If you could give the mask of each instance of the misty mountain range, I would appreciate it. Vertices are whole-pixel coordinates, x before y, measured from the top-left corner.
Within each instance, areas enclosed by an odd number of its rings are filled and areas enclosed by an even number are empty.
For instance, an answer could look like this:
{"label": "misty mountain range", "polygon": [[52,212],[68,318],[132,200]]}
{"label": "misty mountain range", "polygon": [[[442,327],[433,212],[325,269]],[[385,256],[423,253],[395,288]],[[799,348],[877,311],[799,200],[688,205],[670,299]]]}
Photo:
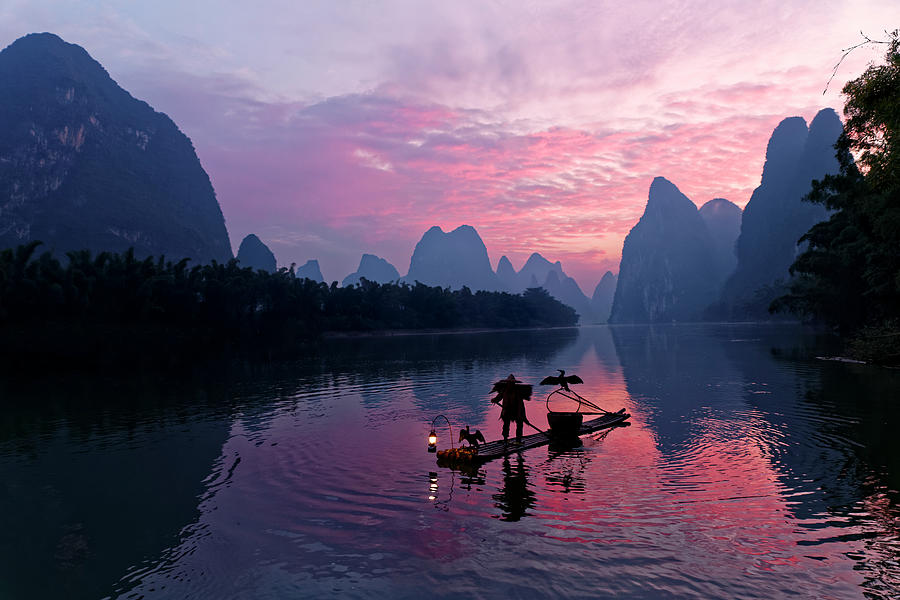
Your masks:
{"label": "misty mountain range", "polygon": [[[801,201],[812,181],[839,170],[833,147],[843,128],[833,109],[822,109],[808,127],[802,117],[787,117],[776,127],[769,142],[760,186],[754,191],[745,210],[723,198],[712,199],[699,208],[671,182],[660,176],[652,181],[644,213],[624,241],[618,277],[607,271],[589,299],[558,261],[554,263],[534,252],[518,272],[504,255],[492,271],[486,247],[474,227],[464,225],[446,233],[439,227],[430,228],[415,247],[407,275],[399,280],[443,287],[518,293],[530,287],[542,287],[581,316],[580,323],[629,323],[714,320],[754,320],[770,318],[767,305],[780,293],[789,277],[788,268],[802,248],[796,242],[811,226],[827,217],[823,207]],[[372,272],[372,281],[395,281],[397,269],[392,268],[383,275]]]}
{"label": "misty mountain range", "polygon": [[[47,33],[27,35],[0,52],[0,247],[12,247],[38,238],[57,254],[85,248],[120,252],[132,247],[138,257],[157,255],[202,262],[231,260],[232,252],[222,213],[210,182],[189,140],[168,117],[123,90],[83,48]],[[644,214],[625,239],[618,277],[607,271],[589,298],[561,265],[534,252],[518,272],[504,255],[493,270],[484,243],[474,228],[466,224],[446,233],[439,226],[428,229],[416,245],[405,277],[384,258],[364,253],[357,270],[343,279],[342,286],[356,285],[359,281],[421,283],[433,286],[517,293],[539,286],[581,315],[580,323],[610,322],[614,323],[769,318],[765,308],[789,278],[788,268],[800,250],[796,240],[826,215],[822,206],[800,202],[813,180],[838,170],[833,146],[843,127],[833,109],[820,110],[808,128],[802,117],[788,117],[777,126],[769,141],[761,181],[744,210],[720,197],[698,207],[671,182],[659,176],[651,183]],[[252,233],[241,242],[237,257],[241,265],[272,272],[276,269],[275,255]],[[317,259],[295,268],[295,276],[324,281]]]}
{"label": "misty mountain range", "polygon": [[840,119],[833,109],[822,109],[814,118],[808,127],[801,117],[791,117],[783,120],[775,129],[769,141],[760,185],[754,191],[745,209],[736,248],[737,265],[724,287],[720,301],[710,309],[714,318],[730,320],[758,319],[767,316],[767,309],[772,300],[784,292],[790,266],[802,249],[796,242],[815,224],[826,219],[827,215],[824,205],[802,202],[802,197],[810,191],[811,181],[839,171],[834,145],[844,129]]}
{"label": "misty mountain range", "polygon": [[801,201],[814,180],[839,171],[834,146],[842,131],[841,121],[833,109],[822,109],[808,127],[801,117],[787,117],[775,128],[769,141],[760,185],[754,191],[742,214],[738,207],[723,199],[714,199],[699,209],[670,182],[659,177],[651,184],[647,206],[641,219],[626,237],[610,323],[716,320],[769,320],[768,305],[785,291],[790,266],[801,251],[798,240],[814,224],[827,218],[824,207]]}
{"label": "misty mountain range", "polygon": [[[407,275],[402,277],[394,266],[386,260],[371,254],[363,254],[358,269],[343,279],[341,286],[357,285],[363,279],[378,283],[401,282],[413,285],[418,282],[426,285],[447,288],[521,293],[528,288],[542,287],[552,296],[576,310],[582,323],[604,322],[608,320],[616,278],[608,271],[595,290],[592,298],[588,298],[582,291],[575,280],[564,272],[560,262],[552,263],[537,253],[532,254],[520,271],[516,272],[506,255],[500,258],[496,273],[492,270],[484,243],[475,229],[467,224],[445,233],[440,227],[432,227],[425,233],[415,248]],[[238,256],[242,265],[274,272],[275,259],[270,250],[252,233],[242,241]],[[312,260],[295,270],[295,275],[322,282],[323,278],[316,260]]]}
{"label": "misty mountain range", "polygon": [[676,186],[661,176],[652,181],[644,214],[625,239],[618,283],[613,302],[610,321],[616,323],[696,320],[703,309],[715,300],[719,289],[727,273],[719,272],[719,262],[713,252],[713,239],[704,219],[693,202],[680,192]]}

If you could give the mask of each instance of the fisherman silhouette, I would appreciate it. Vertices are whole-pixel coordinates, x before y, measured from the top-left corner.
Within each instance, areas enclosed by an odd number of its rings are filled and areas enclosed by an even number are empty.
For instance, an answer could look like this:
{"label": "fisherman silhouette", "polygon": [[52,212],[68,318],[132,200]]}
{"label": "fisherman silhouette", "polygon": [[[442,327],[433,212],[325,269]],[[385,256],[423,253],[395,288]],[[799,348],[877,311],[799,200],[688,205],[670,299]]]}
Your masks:
{"label": "fisherman silhouette", "polygon": [[531,386],[516,380],[514,375],[510,374],[508,378],[496,382],[491,390],[498,393],[490,402],[501,405],[501,411],[500,418],[503,422],[502,434],[505,444],[508,440],[511,420],[516,422],[516,444],[521,443],[523,428],[526,416],[524,400],[531,396]]}

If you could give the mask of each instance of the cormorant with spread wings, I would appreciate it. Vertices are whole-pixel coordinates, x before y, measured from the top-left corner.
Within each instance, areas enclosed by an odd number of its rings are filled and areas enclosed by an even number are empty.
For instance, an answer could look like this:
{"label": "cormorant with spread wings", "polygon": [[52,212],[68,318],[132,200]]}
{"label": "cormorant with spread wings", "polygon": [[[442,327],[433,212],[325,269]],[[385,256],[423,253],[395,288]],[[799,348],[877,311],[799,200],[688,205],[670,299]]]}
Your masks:
{"label": "cormorant with spread wings", "polygon": [[571,391],[568,386],[570,384],[581,384],[585,382],[577,375],[572,375],[566,376],[564,370],[558,369],[560,376],[549,376],[544,378],[540,383],[542,385],[558,385],[566,391]]}

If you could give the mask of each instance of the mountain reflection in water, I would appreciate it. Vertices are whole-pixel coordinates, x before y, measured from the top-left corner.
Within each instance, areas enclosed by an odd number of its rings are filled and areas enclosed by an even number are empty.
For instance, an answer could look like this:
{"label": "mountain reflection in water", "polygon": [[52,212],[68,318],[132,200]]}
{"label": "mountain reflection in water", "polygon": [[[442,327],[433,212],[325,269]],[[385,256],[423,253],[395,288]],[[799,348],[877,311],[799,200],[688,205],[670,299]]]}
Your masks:
{"label": "mountain reflection in water", "polygon": [[[0,427],[0,505],[5,535],[0,538],[0,597],[280,598],[285,597],[537,597],[736,598],[781,597],[891,598],[898,596],[900,454],[895,430],[900,373],[814,359],[828,341],[812,331],[786,325],[604,326],[559,330],[330,340],[314,357],[276,364],[235,364],[174,377],[164,373],[143,379],[55,374],[37,381],[7,374],[0,381],[7,416]],[[439,412],[494,439],[500,436],[499,410],[489,402],[491,382],[510,373],[531,384],[559,369],[582,376],[581,394],[606,408],[631,412],[631,426],[585,436],[581,448],[535,448],[462,472],[438,468],[425,448],[431,420]],[[536,386],[528,420],[544,427],[546,389]],[[448,447],[447,431],[439,430],[439,448]]]}

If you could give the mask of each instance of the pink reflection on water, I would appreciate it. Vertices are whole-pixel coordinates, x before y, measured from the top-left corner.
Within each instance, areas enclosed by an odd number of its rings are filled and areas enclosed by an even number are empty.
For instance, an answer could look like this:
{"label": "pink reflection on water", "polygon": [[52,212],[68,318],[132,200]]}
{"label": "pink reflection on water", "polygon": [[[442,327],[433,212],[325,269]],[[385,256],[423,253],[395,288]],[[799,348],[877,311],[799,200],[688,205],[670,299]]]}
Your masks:
{"label": "pink reflection on water", "polygon": [[[578,392],[612,411],[624,406],[632,416],[632,426],[586,437],[582,448],[564,451],[537,447],[507,461],[495,460],[470,474],[440,469],[425,448],[431,417],[443,410],[454,423],[453,438],[443,425],[438,428],[439,448],[446,448],[465,421],[491,439],[500,436],[496,408],[489,406],[489,382],[512,371],[530,383],[547,374],[548,365],[509,361],[501,366],[468,361],[413,368],[398,375],[371,378],[337,377],[324,379],[313,391],[285,397],[259,415],[237,414],[209,490],[200,507],[199,534],[187,536],[177,553],[180,572],[202,571],[211,565],[221,571],[252,572],[267,564],[296,577],[341,578],[349,571],[379,580],[405,578],[403,584],[427,586],[426,574],[438,580],[462,579],[461,588],[476,589],[487,576],[494,583],[564,567],[589,578],[605,566],[614,565],[618,576],[674,596],[756,595],[769,584],[792,585],[813,595],[825,589],[836,597],[852,596],[864,578],[848,553],[865,550],[866,540],[845,538],[859,528],[830,522],[828,514],[800,519],[796,514],[797,494],[784,479],[786,467],[778,462],[784,440],[771,415],[730,397],[709,397],[721,404],[679,417],[676,436],[662,426],[662,399],[629,396],[622,370],[597,346],[583,345],[581,338],[552,359],[588,381]],[[528,408],[530,420],[543,426],[545,389],[537,388]],[[891,503],[872,494],[859,511],[890,516]],[[871,530],[885,529],[879,520]]]}
{"label": "pink reflection on water", "polygon": [[[689,445],[663,456],[654,432],[642,421],[640,405],[628,408],[635,416],[631,427],[613,432],[595,445],[587,442],[591,457],[582,476],[590,484],[589,499],[574,505],[570,497],[559,493],[542,495],[534,515],[548,528],[547,537],[567,543],[616,547],[623,545],[641,547],[667,557],[676,556],[681,568],[697,577],[719,578],[727,574],[795,571],[799,573],[826,560],[832,561],[831,583],[857,587],[863,580],[846,557],[847,547],[842,544],[819,546],[811,557],[799,543],[807,538],[790,509],[789,495],[779,481],[779,474],[766,447],[767,441],[752,422],[736,428],[735,423],[710,420]],[[817,537],[846,534],[846,528],[817,528]],[[843,565],[835,574],[834,564]]]}

